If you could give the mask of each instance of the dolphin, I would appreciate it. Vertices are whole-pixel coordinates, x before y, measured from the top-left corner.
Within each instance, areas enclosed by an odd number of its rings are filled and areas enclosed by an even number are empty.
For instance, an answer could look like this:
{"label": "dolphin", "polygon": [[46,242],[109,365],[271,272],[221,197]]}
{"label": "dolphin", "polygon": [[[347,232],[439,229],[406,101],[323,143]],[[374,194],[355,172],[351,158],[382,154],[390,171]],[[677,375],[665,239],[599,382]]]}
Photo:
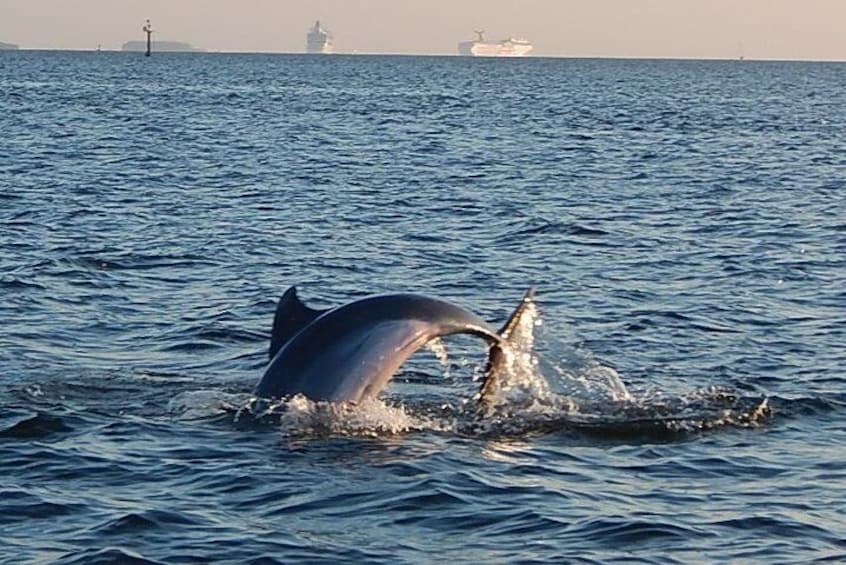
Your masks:
{"label": "dolphin", "polygon": [[497,332],[484,320],[472,312],[443,300],[414,294],[395,294],[371,296],[332,309],[320,310],[309,308],[298,297],[296,287],[291,286],[279,300],[274,319],[269,351],[270,363],[254,390],[255,397],[266,399],[281,399],[300,394],[314,401],[345,402],[355,403],[378,396],[404,362],[428,342],[436,338],[456,334],[469,334],[482,338],[489,346],[488,362],[479,395],[479,406],[483,407],[491,403],[507,368],[507,353],[516,329],[534,299],[534,291],[530,288],[502,328]]}

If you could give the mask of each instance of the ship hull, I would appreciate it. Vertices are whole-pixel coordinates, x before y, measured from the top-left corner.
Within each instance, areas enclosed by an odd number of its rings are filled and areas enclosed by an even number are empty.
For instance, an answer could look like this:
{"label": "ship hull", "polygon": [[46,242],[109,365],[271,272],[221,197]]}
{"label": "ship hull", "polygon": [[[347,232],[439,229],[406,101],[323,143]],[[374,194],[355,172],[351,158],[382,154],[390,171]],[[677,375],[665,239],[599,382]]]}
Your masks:
{"label": "ship hull", "polygon": [[491,43],[476,41],[466,41],[458,44],[458,50],[459,54],[464,56],[485,57],[519,57],[526,56],[532,51],[533,47],[530,43],[523,41],[516,42],[511,40],[506,40],[498,43]]}
{"label": "ship hull", "polygon": [[308,43],[306,48],[306,52],[312,54],[332,54],[334,50],[331,42],[317,42],[313,43]]}

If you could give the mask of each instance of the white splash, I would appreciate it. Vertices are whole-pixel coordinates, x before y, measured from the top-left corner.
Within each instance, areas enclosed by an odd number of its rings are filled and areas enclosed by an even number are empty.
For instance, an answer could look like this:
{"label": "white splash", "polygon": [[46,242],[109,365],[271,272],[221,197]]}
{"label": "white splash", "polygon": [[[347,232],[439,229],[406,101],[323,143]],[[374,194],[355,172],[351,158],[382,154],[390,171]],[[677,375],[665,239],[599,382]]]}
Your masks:
{"label": "white splash", "polygon": [[371,399],[356,403],[314,402],[301,395],[297,395],[276,406],[280,419],[279,425],[282,432],[287,435],[309,435],[376,436],[391,435],[423,430],[442,430],[440,423],[408,413],[402,405],[389,405],[379,399]]}
{"label": "white splash", "polygon": [[587,359],[582,366],[574,367],[559,363],[550,367],[556,378],[555,387],[558,394],[591,402],[619,402],[632,400],[632,396],[617,371],[592,359]]}
{"label": "white splash", "polygon": [[448,353],[444,344],[440,338],[436,337],[426,343],[426,347],[436,356],[443,372],[443,376],[446,378],[450,378],[450,361]]}
{"label": "white splash", "polygon": [[[497,375],[498,379],[494,397],[488,403],[487,410],[489,414],[503,408],[510,409],[516,406],[524,407],[532,404],[535,400],[550,397],[549,385],[539,369],[539,361],[534,349],[536,328],[542,325],[536,303],[530,300],[525,306],[522,314],[508,336],[508,346],[502,350],[505,357],[502,369]],[[481,373],[477,373],[477,378],[482,378]]]}

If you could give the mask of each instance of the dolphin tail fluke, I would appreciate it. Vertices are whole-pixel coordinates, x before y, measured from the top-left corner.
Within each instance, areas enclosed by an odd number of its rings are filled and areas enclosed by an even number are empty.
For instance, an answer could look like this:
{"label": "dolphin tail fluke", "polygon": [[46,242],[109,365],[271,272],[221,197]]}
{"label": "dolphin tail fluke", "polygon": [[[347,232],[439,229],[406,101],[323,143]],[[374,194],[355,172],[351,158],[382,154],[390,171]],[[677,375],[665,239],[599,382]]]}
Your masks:
{"label": "dolphin tail fluke", "polygon": [[535,292],[533,288],[529,288],[518,305],[498,333],[500,340],[490,346],[489,356],[484,378],[479,393],[479,409],[483,412],[489,412],[495,404],[499,393],[502,388],[511,368],[513,356],[518,351],[531,349],[533,340],[534,324],[536,315],[535,298]]}

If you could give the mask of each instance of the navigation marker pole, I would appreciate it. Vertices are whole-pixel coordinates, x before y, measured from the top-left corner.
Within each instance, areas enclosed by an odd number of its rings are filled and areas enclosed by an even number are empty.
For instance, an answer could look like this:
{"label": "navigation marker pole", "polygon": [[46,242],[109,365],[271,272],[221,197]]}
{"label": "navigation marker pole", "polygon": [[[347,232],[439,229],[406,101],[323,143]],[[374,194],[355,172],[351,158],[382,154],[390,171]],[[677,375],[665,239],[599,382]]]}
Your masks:
{"label": "navigation marker pole", "polygon": [[149,57],[151,54],[151,35],[153,31],[149,18],[148,20],[147,18],[145,26],[141,29],[146,33],[146,49],[145,56]]}

